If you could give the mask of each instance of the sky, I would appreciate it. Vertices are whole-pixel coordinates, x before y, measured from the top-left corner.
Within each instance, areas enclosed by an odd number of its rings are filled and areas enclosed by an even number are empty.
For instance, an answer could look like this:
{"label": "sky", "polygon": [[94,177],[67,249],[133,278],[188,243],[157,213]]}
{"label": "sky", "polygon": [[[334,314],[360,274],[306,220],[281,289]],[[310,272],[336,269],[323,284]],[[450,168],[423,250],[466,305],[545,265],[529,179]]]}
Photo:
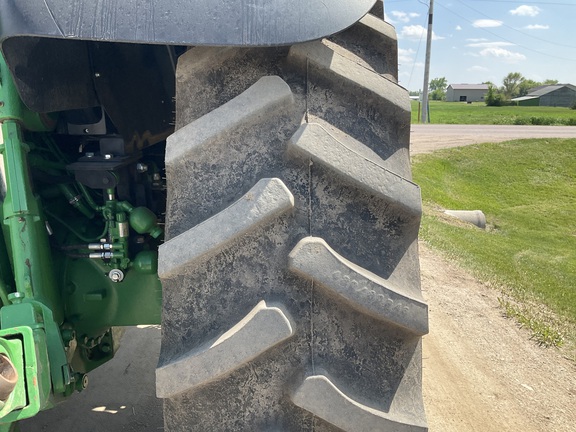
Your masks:
{"label": "sky", "polygon": [[[537,81],[555,79],[562,83],[576,84],[576,0],[529,0],[523,1],[501,0],[434,0],[433,34],[431,53],[430,78],[445,77],[449,84],[475,84],[489,81],[500,86],[504,77],[511,72],[520,72],[524,77]],[[399,59],[399,83],[409,90],[422,90],[423,84],[429,0],[384,0],[386,20],[395,26],[398,35]]]}

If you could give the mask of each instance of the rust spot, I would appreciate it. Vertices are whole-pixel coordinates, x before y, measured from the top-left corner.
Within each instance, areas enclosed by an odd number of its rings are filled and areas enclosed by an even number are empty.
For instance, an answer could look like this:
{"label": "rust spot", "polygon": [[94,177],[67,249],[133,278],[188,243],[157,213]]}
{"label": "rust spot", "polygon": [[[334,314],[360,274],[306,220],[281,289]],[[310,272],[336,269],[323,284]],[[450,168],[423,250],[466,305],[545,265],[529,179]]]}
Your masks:
{"label": "rust spot", "polygon": [[25,265],[30,269],[31,268],[31,264],[29,259],[28,257],[25,261]]}

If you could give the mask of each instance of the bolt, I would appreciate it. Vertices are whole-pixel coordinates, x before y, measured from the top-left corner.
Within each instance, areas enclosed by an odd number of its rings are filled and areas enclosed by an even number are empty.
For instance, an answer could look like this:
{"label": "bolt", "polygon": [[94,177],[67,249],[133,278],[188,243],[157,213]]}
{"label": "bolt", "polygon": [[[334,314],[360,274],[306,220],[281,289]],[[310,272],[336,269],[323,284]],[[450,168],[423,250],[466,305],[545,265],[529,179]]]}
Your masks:
{"label": "bolt", "polygon": [[157,181],[161,180],[161,177],[159,173],[155,173],[154,175],[153,173],[153,180]]}
{"label": "bolt", "polygon": [[100,348],[102,352],[106,353],[110,353],[112,350],[112,348],[110,344],[106,343],[103,343]]}
{"label": "bolt", "polygon": [[8,300],[12,302],[14,304],[20,304],[25,297],[25,293],[21,292],[14,292],[9,294],[8,295]]}
{"label": "bolt", "polygon": [[87,128],[86,128],[82,131],[86,134],[88,134],[89,133],[89,129]]}
{"label": "bolt", "polygon": [[86,152],[85,155],[88,158],[92,158],[96,155],[92,152]]}
{"label": "bolt", "polygon": [[146,172],[148,169],[148,168],[147,164],[141,163],[137,163],[136,168],[137,172],[142,173]]}
{"label": "bolt", "polygon": [[79,392],[87,388],[89,382],[88,379],[88,375],[86,374],[76,373],[74,379],[75,377],[75,389]]}
{"label": "bolt", "polygon": [[104,159],[109,160],[113,158],[113,155],[111,154],[104,154]]}
{"label": "bolt", "polygon": [[99,72],[95,72],[94,75],[97,79],[98,78],[101,76]]}
{"label": "bolt", "polygon": [[124,273],[119,269],[113,269],[109,272],[108,276],[112,281],[116,283],[121,282],[124,278]]}

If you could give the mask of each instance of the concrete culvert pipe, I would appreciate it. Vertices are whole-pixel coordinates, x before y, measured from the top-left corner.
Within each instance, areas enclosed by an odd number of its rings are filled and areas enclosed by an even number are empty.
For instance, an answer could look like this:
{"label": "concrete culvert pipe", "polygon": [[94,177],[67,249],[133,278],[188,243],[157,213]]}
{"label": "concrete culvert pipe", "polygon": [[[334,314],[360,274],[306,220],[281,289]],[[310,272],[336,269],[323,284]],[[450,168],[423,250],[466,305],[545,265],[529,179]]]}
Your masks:
{"label": "concrete culvert pipe", "polygon": [[484,214],[481,210],[445,210],[444,214],[457,218],[461,220],[472,224],[482,229],[486,229],[486,218]]}

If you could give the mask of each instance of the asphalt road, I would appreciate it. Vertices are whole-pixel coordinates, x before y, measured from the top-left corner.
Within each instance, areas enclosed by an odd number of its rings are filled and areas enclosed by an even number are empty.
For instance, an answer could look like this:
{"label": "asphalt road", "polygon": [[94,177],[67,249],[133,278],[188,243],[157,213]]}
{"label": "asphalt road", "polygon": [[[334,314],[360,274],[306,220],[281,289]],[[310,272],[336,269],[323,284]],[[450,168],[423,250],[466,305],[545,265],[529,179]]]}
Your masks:
{"label": "asphalt road", "polygon": [[576,126],[523,126],[501,125],[458,125],[412,124],[411,129],[411,154],[426,153],[439,149],[489,142],[500,142],[510,140],[534,138],[576,138]]}

